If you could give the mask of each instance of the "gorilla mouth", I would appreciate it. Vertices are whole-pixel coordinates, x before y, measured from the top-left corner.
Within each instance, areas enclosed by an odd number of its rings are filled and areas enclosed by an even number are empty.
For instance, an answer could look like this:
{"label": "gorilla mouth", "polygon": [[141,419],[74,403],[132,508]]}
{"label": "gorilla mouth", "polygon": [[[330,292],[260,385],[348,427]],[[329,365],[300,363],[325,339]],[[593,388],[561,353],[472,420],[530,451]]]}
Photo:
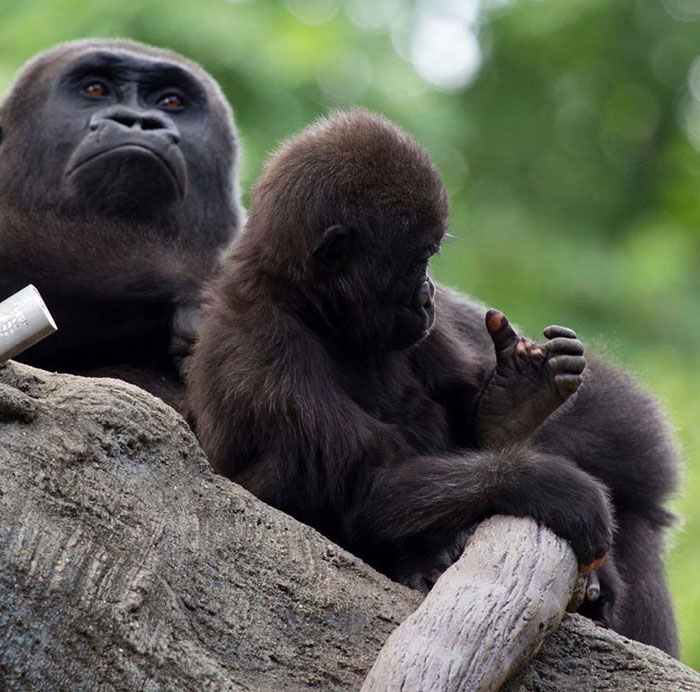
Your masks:
{"label": "gorilla mouth", "polygon": [[156,150],[143,144],[131,143],[124,143],[105,149],[103,149],[81,160],[66,173],[66,178],[69,178],[85,166],[105,157],[109,156],[115,153],[130,153],[145,154],[151,159],[157,162],[167,173],[171,179],[180,197],[184,197],[184,182],[177,173],[172,163],[164,156]]}

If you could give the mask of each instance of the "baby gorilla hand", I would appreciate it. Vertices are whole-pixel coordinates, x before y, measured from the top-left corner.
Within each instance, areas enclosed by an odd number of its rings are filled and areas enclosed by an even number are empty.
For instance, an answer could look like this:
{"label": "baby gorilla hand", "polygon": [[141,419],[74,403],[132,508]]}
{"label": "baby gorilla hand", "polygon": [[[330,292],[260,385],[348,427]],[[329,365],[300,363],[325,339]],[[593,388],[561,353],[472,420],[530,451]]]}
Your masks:
{"label": "baby gorilla hand", "polygon": [[582,574],[588,574],[601,569],[612,544],[614,522],[610,501],[601,484],[596,491],[591,487],[586,488],[580,481],[567,502],[566,497],[568,493],[564,485],[561,486],[562,496],[568,508],[562,507],[562,511],[568,511],[568,516],[548,517],[542,521],[558,534],[570,542],[578,560],[579,570]]}
{"label": "baby gorilla hand", "polygon": [[608,490],[605,485],[566,458],[541,453],[526,446],[517,445],[486,457],[490,475],[496,485],[493,507],[495,513],[517,516],[530,516],[570,543],[579,563],[579,570],[584,574],[600,567],[612,544],[614,524],[613,512]]}
{"label": "baby gorilla hand", "polygon": [[505,315],[495,310],[489,310],[486,315],[486,326],[494,343],[496,356],[496,367],[489,383],[481,396],[477,418],[477,430],[481,444],[493,448],[520,441],[528,437],[560,406],[577,390],[582,381],[585,362],[583,345],[572,330],[558,326],[547,327],[543,332],[549,341],[543,345],[536,344],[515,332]]}

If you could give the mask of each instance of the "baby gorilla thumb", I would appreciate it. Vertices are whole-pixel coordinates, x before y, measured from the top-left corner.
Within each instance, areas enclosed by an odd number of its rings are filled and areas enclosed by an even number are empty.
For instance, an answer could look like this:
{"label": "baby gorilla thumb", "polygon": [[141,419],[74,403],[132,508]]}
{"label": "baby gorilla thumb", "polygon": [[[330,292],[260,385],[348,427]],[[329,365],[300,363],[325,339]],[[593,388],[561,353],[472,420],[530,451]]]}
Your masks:
{"label": "baby gorilla thumb", "polygon": [[519,337],[510,324],[506,316],[498,310],[491,309],[487,311],[485,318],[486,327],[493,340],[496,350],[502,350],[513,347]]}

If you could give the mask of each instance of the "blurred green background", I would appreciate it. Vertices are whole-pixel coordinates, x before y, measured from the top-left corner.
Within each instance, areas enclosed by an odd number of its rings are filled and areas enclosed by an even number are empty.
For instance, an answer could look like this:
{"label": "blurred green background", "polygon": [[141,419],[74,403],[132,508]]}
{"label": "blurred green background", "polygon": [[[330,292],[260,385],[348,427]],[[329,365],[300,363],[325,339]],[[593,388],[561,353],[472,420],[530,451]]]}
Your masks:
{"label": "blurred green background", "polygon": [[0,0],[0,95],[5,93],[20,65],[33,54],[60,41],[89,36],[123,36],[174,49],[201,63],[222,85],[235,110],[244,146],[242,182],[246,190],[257,176],[266,154],[275,144],[330,108],[362,103],[387,115],[410,131],[432,152],[452,197],[452,236],[433,270],[439,279],[503,310],[533,336],[551,322],[567,324],[635,374],[663,403],[682,443],[686,473],[683,491],[673,504],[683,519],[673,538],[668,569],[681,630],[683,661],[700,670],[700,314],[700,3],[696,0],[429,0],[250,0],[144,1],[134,4],[113,0]]}

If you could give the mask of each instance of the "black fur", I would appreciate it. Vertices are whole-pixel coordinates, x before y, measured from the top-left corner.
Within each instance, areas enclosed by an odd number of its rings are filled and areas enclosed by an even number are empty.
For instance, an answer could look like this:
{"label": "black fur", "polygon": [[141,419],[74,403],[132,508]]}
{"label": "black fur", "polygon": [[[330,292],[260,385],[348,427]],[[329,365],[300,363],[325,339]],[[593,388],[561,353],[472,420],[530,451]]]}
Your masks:
{"label": "black fur", "polygon": [[[570,541],[582,565],[602,557],[611,546],[616,515],[618,527],[612,552],[600,573],[603,589],[615,593],[611,624],[617,631],[677,654],[676,632],[661,563],[662,534],[670,519],[663,505],[676,480],[676,454],[663,421],[651,399],[614,369],[590,357],[584,385],[526,442],[497,449],[480,449],[475,428],[476,406],[496,366],[493,343],[484,325],[485,308],[469,299],[439,288],[430,307],[425,296],[427,258],[440,241],[447,223],[447,201],[440,177],[424,151],[410,137],[384,119],[358,110],[323,119],[287,143],[272,157],[256,187],[248,226],[233,246],[221,278],[213,285],[189,379],[189,393],[198,435],[215,468],[275,506],[308,523],[392,577],[415,586],[426,586],[454,559],[473,525],[492,513],[533,516]],[[603,621],[605,599],[590,616]],[[430,309],[437,313],[431,329]]]}
{"label": "black fur", "polygon": [[0,299],[34,282],[58,323],[59,331],[18,358],[43,368],[89,375],[111,375],[135,382],[179,407],[184,393],[180,375],[187,368],[189,347],[196,331],[201,285],[217,268],[219,256],[241,221],[237,176],[238,145],[231,110],[214,80],[197,65],[171,52],[124,40],[90,40],[61,44],[26,64],[0,107]]}

